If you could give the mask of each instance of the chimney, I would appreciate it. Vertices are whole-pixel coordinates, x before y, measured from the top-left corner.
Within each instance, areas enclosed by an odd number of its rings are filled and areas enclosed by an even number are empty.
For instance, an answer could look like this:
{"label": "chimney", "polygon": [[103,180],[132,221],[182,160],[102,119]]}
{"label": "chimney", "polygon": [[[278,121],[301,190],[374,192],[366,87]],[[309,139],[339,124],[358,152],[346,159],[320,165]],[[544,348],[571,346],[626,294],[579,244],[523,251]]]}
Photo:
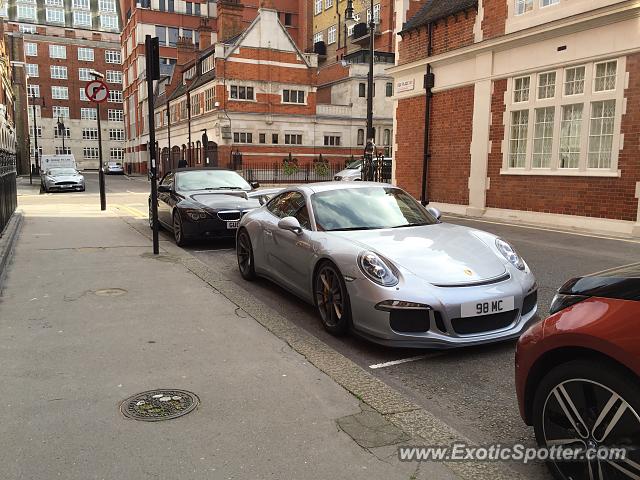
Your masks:
{"label": "chimney", "polygon": [[194,60],[196,56],[195,50],[195,46],[192,42],[192,39],[187,37],[178,37],[176,45],[177,49],[177,67],[179,68]]}
{"label": "chimney", "polygon": [[209,27],[208,19],[202,18],[198,27],[197,30],[199,38],[199,47],[200,51],[204,51],[206,49],[211,46],[212,40],[212,29],[210,25]]}
{"label": "chimney", "polygon": [[243,15],[244,5],[237,0],[222,0],[218,2],[218,39],[223,42],[239,34],[244,30],[243,25]]}

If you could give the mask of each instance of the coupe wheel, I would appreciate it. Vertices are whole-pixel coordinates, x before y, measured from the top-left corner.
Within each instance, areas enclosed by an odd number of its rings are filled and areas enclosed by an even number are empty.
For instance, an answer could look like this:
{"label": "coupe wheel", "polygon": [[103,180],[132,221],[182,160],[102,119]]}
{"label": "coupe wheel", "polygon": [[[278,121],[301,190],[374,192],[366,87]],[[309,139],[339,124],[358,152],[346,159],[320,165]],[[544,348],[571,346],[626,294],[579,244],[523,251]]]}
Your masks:
{"label": "coupe wheel", "polygon": [[540,446],[587,449],[626,448],[626,459],[609,458],[574,461],[547,462],[550,470],[557,479],[566,480],[574,479],[609,480],[638,479],[640,474],[640,385],[630,372],[614,365],[587,360],[577,360],[558,366],[545,376],[534,394],[533,417],[536,438]]}
{"label": "coupe wheel", "polygon": [[173,212],[173,230],[175,242],[180,247],[186,246],[188,242],[186,240],[184,236],[183,226],[181,218],[178,211]]}
{"label": "coupe wheel", "polygon": [[256,278],[252,245],[248,232],[243,228],[238,234],[236,247],[238,266],[242,277],[246,280],[250,281]]}
{"label": "coupe wheel", "polygon": [[324,262],[317,270],[314,281],[314,291],[315,303],[318,309],[324,328],[333,335],[343,335],[347,333],[351,324],[351,314],[349,298],[343,278],[337,267],[329,262]]}

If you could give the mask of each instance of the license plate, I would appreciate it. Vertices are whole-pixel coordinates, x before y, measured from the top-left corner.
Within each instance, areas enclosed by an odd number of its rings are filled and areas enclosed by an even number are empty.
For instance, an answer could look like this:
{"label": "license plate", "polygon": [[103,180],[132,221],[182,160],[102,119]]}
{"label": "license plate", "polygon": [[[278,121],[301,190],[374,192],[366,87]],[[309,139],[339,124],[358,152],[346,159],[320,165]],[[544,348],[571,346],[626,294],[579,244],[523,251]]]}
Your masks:
{"label": "license plate", "polygon": [[494,314],[514,310],[514,296],[498,298],[492,300],[468,302],[462,304],[461,309],[461,317],[470,317]]}
{"label": "license plate", "polygon": [[227,229],[237,229],[238,227],[238,221],[231,221],[227,222]]}

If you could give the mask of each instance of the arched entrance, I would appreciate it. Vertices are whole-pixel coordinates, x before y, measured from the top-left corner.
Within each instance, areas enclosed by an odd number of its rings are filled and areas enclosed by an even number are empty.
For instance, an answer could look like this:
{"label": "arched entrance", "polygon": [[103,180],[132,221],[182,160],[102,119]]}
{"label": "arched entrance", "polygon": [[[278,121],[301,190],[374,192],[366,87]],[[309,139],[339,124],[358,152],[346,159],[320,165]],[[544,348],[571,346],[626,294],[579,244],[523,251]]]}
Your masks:
{"label": "arched entrance", "polygon": [[204,150],[203,167],[218,167],[218,143],[211,141],[209,141],[207,146]]}

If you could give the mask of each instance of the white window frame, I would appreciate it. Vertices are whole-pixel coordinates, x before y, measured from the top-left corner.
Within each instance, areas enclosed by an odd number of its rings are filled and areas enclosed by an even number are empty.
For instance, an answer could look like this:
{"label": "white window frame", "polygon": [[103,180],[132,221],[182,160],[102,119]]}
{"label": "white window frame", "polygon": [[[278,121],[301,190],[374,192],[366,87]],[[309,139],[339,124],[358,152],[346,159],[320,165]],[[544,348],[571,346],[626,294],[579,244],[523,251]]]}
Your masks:
{"label": "white window frame", "polygon": [[38,44],[34,42],[25,42],[24,44],[24,48],[25,56],[37,56],[38,54]]}
{"label": "white window frame", "polygon": [[98,0],[98,12],[116,13],[116,4],[115,0]]}
{"label": "white window frame", "polygon": [[100,23],[100,28],[105,29],[114,30],[119,28],[118,22],[118,18],[116,14],[106,13],[99,13]]}
{"label": "white window frame", "polygon": [[67,80],[68,78],[68,70],[66,66],[60,65],[51,65],[50,68],[50,76],[52,79],[56,79]]}
{"label": "white window frame", "polygon": [[[560,0],[540,0],[539,7],[542,8],[546,8],[560,3]],[[546,5],[544,4],[547,3]]]}
{"label": "white window frame", "polygon": [[115,161],[123,161],[124,159],[124,148],[118,147],[114,147],[116,148],[110,148],[110,160]]}
{"label": "white window frame", "polygon": [[318,15],[318,14],[322,13],[323,9],[323,0],[313,0],[315,1],[314,6],[314,15]]}
{"label": "white window frame", "polygon": [[[27,85],[27,94],[28,98],[40,98],[40,85],[29,83]],[[30,104],[29,108],[31,109],[32,107]]]}
{"label": "white window frame", "polygon": [[[531,96],[531,76],[528,75],[526,76],[517,77],[513,79],[513,84],[514,86],[513,91],[512,102],[520,104],[526,103],[530,100]],[[528,79],[528,85],[526,89],[522,88],[515,90],[516,83],[520,80],[523,80]],[[516,101],[516,92],[524,92],[526,91],[526,99],[521,99]]]}
{"label": "white window frame", "polygon": [[84,10],[77,10],[73,12],[73,22],[74,26],[92,26],[92,15],[90,11]]}
{"label": "white window frame", "polygon": [[[121,109],[108,109],[108,121],[121,122],[125,121],[124,120],[124,111]],[[118,113],[115,112],[120,112]]]}
{"label": "white window frame", "polygon": [[[37,16],[37,7],[34,5],[19,3],[16,6],[16,15],[17,19],[28,20],[36,20]],[[35,26],[32,33],[35,33]],[[24,27],[21,24],[20,27]],[[26,31],[22,33],[27,33]]]}
{"label": "white window frame", "polygon": [[85,140],[98,140],[98,128],[96,127],[85,127],[83,128],[82,129],[82,139]]}
{"label": "white window frame", "polygon": [[[281,103],[289,105],[307,105],[307,92],[303,90],[298,89],[294,89],[284,88],[281,93]],[[291,101],[291,93],[295,92],[296,101]],[[300,91],[303,95],[304,102],[299,102],[299,97]],[[289,100],[285,102],[284,96],[285,98],[285,91],[288,92]]]}
{"label": "white window frame", "polygon": [[[235,84],[229,86],[229,100],[235,101],[256,102],[256,87],[251,85],[245,85]],[[245,89],[245,98],[240,98],[240,90],[241,88]],[[246,98],[249,87],[252,89],[252,98]],[[235,99],[232,94],[234,87],[237,91]]]}
{"label": "white window frame", "polygon": [[112,141],[124,141],[124,129],[122,128],[110,128],[109,131],[109,140]]}
{"label": "white window frame", "polygon": [[328,28],[327,33],[327,44],[332,44],[336,42],[337,40],[337,25],[333,25]]}
{"label": "white window frame", "polygon": [[[585,94],[586,78],[586,69],[585,65],[576,65],[565,68],[563,74],[562,95],[566,97],[573,97]],[[570,83],[575,84],[581,80],[576,80],[575,77],[570,81],[567,78],[569,71],[577,71],[581,69],[582,71],[582,91],[578,92],[575,92],[575,87],[573,93],[567,93],[567,88]]]}
{"label": "white window frame", "polygon": [[83,147],[83,158],[86,159],[98,159],[99,152],[97,147]]}
{"label": "white window frame", "polygon": [[65,22],[65,13],[64,9],[56,8],[46,8],[46,21],[51,23],[55,23],[64,24]]}
{"label": "white window frame", "polygon": [[31,64],[27,63],[26,65],[25,63],[25,71],[28,77],[30,78],[34,78],[39,77],[39,65],[37,64]]}
{"label": "white window frame", "polygon": [[79,95],[80,101],[85,101],[85,102],[89,101],[89,99],[86,94],[86,92],[84,87],[80,87],[79,90]]}
{"label": "white window frame", "polygon": [[75,10],[81,9],[82,10],[90,10],[90,0],[72,0],[72,8]]}
{"label": "white window frame", "polygon": [[121,52],[116,50],[105,50],[105,62],[109,64],[121,64]]}
{"label": "white window frame", "polygon": [[[503,119],[505,128],[502,143],[503,164],[500,171],[500,175],[533,175],[599,177],[620,177],[621,173],[618,167],[618,159],[624,136],[621,131],[622,116],[625,102],[624,89],[626,74],[626,56],[615,59],[609,59],[560,67],[556,69],[556,93],[553,98],[535,99],[530,94],[527,102],[514,103],[514,92],[515,80],[524,76],[520,75],[508,79],[505,96],[506,106]],[[591,128],[591,110],[593,102],[609,100],[615,101],[615,114],[613,120],[613,132],[610,167],[592,168],[588,164],[589,140]],[[553,143],[550,166],[546,168],[533,168],[533,147],[535,124],[535,110],[546,107],[554,107]],[[582,104],[582,116],[580,122],[580,130],[578,164],[574,168],[570,166],[561,166],[561,147],[562,123],[564,119],[564,107]],[[529,110],[529,117],[525,166],[521,168],[509,167],[511,124],[512,111]],[[615,89],[607,91],[594,91],[596,64],[609,62],[613,60],[617,61]],[[584,93],[565,95],[565,70],[572,68],[585,66]],[[530,74],[530,85],[538,86],[540,74],[548,73],[550,69]]]}
{"label": "white window frame", "polygon": [[70,114],[69,107],[67,106],[61,106],[56,105],[52,106],[52,117],[56,119],[59,118],[69,118]]}
{"label": "white window frame", "polygon": [[[51,98],[54,100],[68,100],[69,98],[69,93],[68,88],[67,86],[63,86],[53,85],[55,86],[51,86]],[[58,93],[53,93],[56,92]]]}
{"label": "white window frame", "polygon": [[81,110],[81,120],[97,120],[97,108],[85,107],[81,107],[80,112]]}
{"label": "white window frame", "polygon": [[122,73],[121,71],[111,70],[107,70],[106,73],[106,79],[107,83],[122,84]]}
{"label": "white window frame", "polygon": [[66,46],[64,45],[54,44],[50,44],[49,47],[49,56],[50,58],[59,59],[65,59],[67,58],[66,51]]}
{"label": "white window frame", "polygon": [[[619,73],[619,63],[615,59],[613,60],[604,61],[600,62],[596,62],[593,69],[593,87],[592,91],[595,93],[608,92],[615,91],[618,84],[617,78]],[[614,79],[614,85],[613,89],[600,90],[596,90],[597,85],[598,81],[597,72],[597,67],[600,65],[607,65],[609,64],[615,64],[616,72]],[[601,78],[607,78],[606,76]]]}
{"label": "white window frame", "polygon": [[85,47],[79,47],[78,50],[77,56],[79,61],[95,62],[95,53],[94,49]]}
{"label": "white window frame", "polygon": [[123,98],[122,91],[120,90],[109,90],[109,93],[107,101],[113,103],[123,103]]}
{"label": "white window frame", "polygon": [[313,36],[313,43],[315,44],[319,42],[323,41],[323,32],[316,32]]}
{"label": "white window frame", "polygon": [[325,10],[328,9],[330,9],[333,5],[333,0],[325,0]]}
{"label": "white window frame", "polygon": [[78,77],[80,81],[91,81],[92,77],[90,73],[91,69],[86,67],[82,67],[78,69]]}

